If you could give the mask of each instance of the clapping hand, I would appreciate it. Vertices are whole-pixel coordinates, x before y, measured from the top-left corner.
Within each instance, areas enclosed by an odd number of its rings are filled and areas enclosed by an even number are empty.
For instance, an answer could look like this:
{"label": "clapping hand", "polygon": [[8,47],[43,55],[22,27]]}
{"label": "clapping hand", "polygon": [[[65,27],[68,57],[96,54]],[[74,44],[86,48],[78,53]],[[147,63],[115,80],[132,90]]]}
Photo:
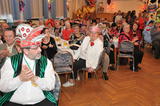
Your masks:
{"label": "clapping hand", "polygon": [[33,73],[26,65],[22,65],[22,69],[20,74],[19,77],[21,81],[25,82],[31,80],[35,77]]}

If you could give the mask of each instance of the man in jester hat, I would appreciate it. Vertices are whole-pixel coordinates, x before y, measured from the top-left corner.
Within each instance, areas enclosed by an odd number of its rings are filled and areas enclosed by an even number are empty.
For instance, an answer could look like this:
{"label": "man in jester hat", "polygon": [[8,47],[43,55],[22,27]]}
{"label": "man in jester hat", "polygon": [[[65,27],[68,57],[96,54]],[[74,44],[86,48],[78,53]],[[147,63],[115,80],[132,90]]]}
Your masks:
{"label": "man in jester hat", "polygon": [[0,106],[29,106],[56,106],[57,102],[54,96],[51,91],[55,88],[55,72],[52,66],[52,64],[50,60],[43,56],[41,56],[41,49],[40,47],[42,38],[45,36],[40,34],[44,27],[42,26],[41,26],[34,29],[30,26],[26,24],[22,24],[18,26],[17,25],[16,34],[18,35],[17,42],[21,48],[23,52],[8,58],[3,66],[1,70],[0,89],[4,94],[3,97],[0,97]]}

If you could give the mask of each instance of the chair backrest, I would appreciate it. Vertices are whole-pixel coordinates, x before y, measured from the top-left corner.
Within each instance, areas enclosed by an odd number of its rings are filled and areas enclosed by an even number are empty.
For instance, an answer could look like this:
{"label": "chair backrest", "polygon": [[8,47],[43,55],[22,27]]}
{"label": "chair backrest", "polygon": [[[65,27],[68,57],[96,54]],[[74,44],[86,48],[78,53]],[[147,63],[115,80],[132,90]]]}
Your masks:
{"label": "chair backrest", "polygon": [[120,43],[119,51],[122,52],[133,52],[134,50],[134,44],[132,42],[128,41],[124,41]]}
{"label": "chair backrest", "polygon": [[53,63],[54,68],[61,67],[66,67],[70,66],[72,69],[73,65],[73,58],[72,54],[67,51],[59,51],[59,52],[55,54],[54,58]]}

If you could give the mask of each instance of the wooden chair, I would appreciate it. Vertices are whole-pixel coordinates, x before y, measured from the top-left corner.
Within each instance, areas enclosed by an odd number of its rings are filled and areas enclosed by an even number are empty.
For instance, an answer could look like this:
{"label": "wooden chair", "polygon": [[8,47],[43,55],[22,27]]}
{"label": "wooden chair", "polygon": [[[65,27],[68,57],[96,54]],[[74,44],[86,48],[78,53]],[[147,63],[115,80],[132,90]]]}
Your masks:
{"label": "wooden chair", "polygon": [[[100,56],[99,58],[97,67],[93,70],[94,71],[90,73],[93,74],[94,74],[94,76],[97,80],[98,78],[97,74],[98,70],[102,67],[102,60],[104,51],[103,51]],[[88,70],[87,72],[88,68],[83,68],[79,70],[78,69],[78,74],[79,76],[79,72],[82,71],[84,77],[84,72],[85,74],[85,79],[88,80],[88,72],[89,74]],[[103,75],[103,74],[102,73],[102,75]]]}

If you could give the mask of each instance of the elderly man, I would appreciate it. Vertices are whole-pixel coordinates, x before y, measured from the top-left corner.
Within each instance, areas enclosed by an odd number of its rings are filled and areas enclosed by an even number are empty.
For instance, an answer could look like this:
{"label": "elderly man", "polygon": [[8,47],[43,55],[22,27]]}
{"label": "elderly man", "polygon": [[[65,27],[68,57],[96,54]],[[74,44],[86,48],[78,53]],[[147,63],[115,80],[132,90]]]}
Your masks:
{"label": "elderly man", "polygon": [[[100,38],[100,30],[98,26],[92,26],[90,29],[90,35],[85,37],[75,57],[75,59],[77,59],[74,64],[73,69],[75,76],[76,79],[77,75],[77,71],[80,69],[84,68],[88,68],[87,72],[93,72],[96,68],[98,65],[99,59],[103,50],[103,42]],[[74,85],[74,83],[72,79],[70,79],[70,80],[62,85],[65,87],[69,87]]]}
{"label": "elderly man", "polygon": [[41,56],[41,47],[40,49],[41,40],[44,36],[40,34],[43,28],[44,27],[40,27],[33,29],[28,25],[24,24],[17,26],[17,34],[19,35],[19,39],[17,41],[21,48],[23,53],[18,54],[11,57],[7,59],[1,70],[0,89],[0,91],[5,92],[4,96],[0,98],[0,106],[22,106],[26,105],[33,106],[55,106],[57,103],[55,98],[51,92],[51,90],[53,90],[55,86],[55,74],[51,61],[46,58],[43,56]]}
{"label": "elderly man", "polygon": [[6,42],[4,44],[0,44],[0,68],[1,68],[4,62],[5,58],[13,55],[18,53],[14,42],[15,38],[15,34],[13,30],[11,29],[5,29],[4,32],[4,36],[3,37]]}
{"label": "elderly man", "polygon": [[15,35],[14,31],[11,29],[5,29],[4,33],[4,37],[3,35],[5,41],[7,42],[5,43],[0,45],[0,56],[1,58],[9,56],[11,56],[17,53],[17,51],[14,45]]}

